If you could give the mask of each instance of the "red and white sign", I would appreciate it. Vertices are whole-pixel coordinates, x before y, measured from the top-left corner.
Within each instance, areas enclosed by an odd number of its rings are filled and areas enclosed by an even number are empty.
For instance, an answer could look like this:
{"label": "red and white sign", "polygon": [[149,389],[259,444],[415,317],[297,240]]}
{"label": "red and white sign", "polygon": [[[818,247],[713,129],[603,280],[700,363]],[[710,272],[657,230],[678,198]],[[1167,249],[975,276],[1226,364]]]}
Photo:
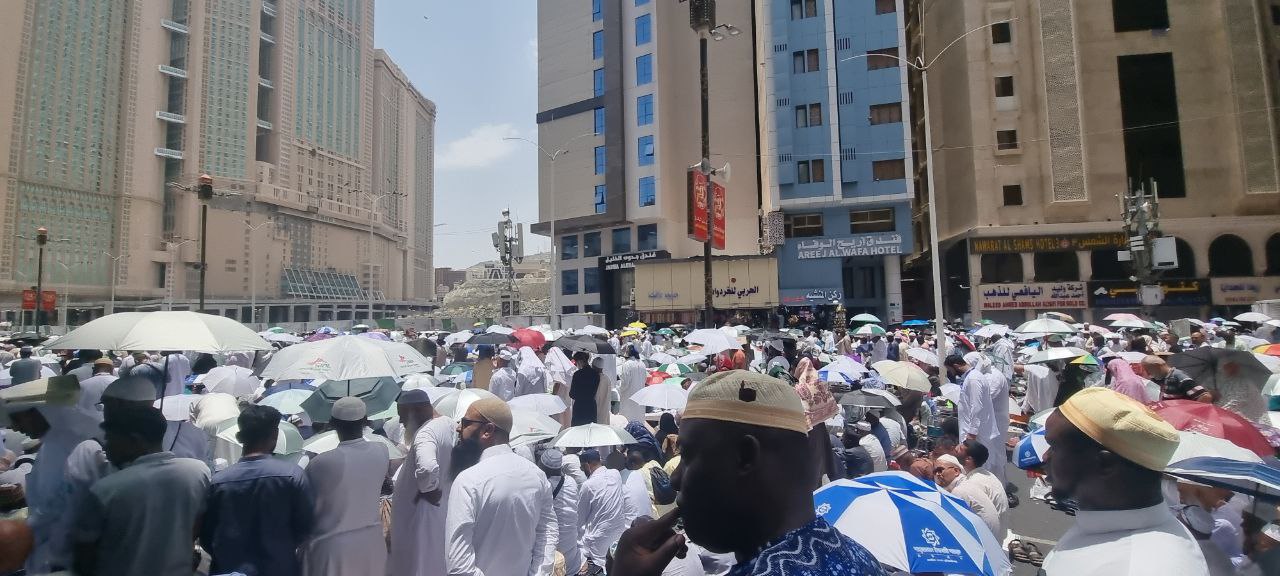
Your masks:
{"label": "red and white sign", "polygon": [[36,307],[36,290],[22,290],[22,310],[34,310]]}
{"label": "red and white sign", "polygon": [[726,210],[727,206],[726,191],[725,187],[718,183],[712,182],[712,248],[724,251],[726,243]]}
{"label": "red and white sign", "polygon": [[56,310],[57,296],[55,291],[42,291],[41,296],[41,308],[46,311],[51,312]]}
{"label": "red and white sign", "polygon": [[697,168],[693,168],[688,171],[688,234],[691,239],[701,242],[707,242],[709,233],[708,226],[709,217],[708,177]]}

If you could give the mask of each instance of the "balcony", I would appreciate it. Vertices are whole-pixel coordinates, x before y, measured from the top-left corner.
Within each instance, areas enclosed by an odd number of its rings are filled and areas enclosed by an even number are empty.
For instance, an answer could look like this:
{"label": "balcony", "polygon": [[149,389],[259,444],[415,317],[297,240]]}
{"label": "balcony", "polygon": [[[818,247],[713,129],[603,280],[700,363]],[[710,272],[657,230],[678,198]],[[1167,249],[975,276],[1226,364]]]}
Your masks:
{"label": "balcony", "polygon": [[157,147],[154,154],[160,157],[178,160],[183,160],[183,151],[171,149],[161,147]]}
{"label": "balcony", "polygon": [[263,12],[269,16],[273,17],[277,17],[277,9],[274,3],[264,0],[262,3],[262,8]]}
{"label": "balcony", "polygon": [[273,82],[265,78],[259,77],[258,80],[258,86],[269,89],[273,89]]}
{"label": "balcony", "polygon": [[159,119],[168,122],[179,124],[185,124],[185,115],[164,111],[157,111],[155,116]]}
{"label": "balcony", "polygon": [[275,37],[272,35],[265,32],[260,32],[260,36],[263,41],[273,45],[276,43]]}
{"label": "balcony", "polygon": [[261,119],[257,119],[256,124],[259,128],[266,130],[272,130],[273,126],[271,122]]}
{"label": "balcony", "polygon": [[157,67],[161,73],[172,77],[186,79],[188,76],[186,70],[162,64]]}
{"label": "balcony", "polygon": [[189,30],[187,25],[167,19],[161,19],[161,26],[173,32],[185,35],[189,35]]}

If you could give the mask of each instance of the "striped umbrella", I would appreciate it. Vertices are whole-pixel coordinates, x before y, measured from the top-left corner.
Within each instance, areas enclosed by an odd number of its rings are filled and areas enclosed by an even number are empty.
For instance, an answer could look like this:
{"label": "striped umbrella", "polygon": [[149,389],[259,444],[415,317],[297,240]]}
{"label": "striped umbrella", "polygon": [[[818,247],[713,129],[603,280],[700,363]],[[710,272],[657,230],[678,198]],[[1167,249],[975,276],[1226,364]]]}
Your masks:
{"label": "striped umbrella", "polygon": [[838,480],[817,490],[814,495],[815,511],[840,531],[863,546],[882,563],[911,573],[934,572],[991,576],[1006,574],[1011,568],[999,542],[981,520],[967,508],[961,500],[939,491],[935,485],[911,478],[904,472],[884,472],[861,477],[857,480]]}
{"label": "striped umbrella", "polygon": [[856,335],[884,335],[887,333],[885,329],[875,324],[865,324],[853,333]]}
{"label": "striped umbrella", "polygon": [[675,362],[659,365],[656,369],[656,371],[663,372],[669,375],[677,375],[686,374],[694,371],[693,367],[687,364]]}

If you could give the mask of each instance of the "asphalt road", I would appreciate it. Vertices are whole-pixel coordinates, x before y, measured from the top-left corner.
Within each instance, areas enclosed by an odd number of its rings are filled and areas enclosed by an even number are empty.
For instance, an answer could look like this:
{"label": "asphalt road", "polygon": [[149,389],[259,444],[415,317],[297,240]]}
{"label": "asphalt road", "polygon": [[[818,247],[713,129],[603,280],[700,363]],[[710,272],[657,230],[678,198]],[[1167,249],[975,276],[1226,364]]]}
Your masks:
{"label": "asphalt road", "polygon": [[[1074,522],[1074,518],[1063,513],[1052,509],[1042,501],[1031,499],[1027,493],[1033,481],[1027,477],[1025,472],[1016,468],[1010,462],[1006,469],[1008,479],[1018,487],[1019,506],[1010,511],[1009,525],[1011,530],[1019,536],[1055,543]],[[1014,576],[1035,576],[1039,569],[1029,564],[1014,562]],[[1053,546],[1037,543],[1042,553],[1047,555]]]}

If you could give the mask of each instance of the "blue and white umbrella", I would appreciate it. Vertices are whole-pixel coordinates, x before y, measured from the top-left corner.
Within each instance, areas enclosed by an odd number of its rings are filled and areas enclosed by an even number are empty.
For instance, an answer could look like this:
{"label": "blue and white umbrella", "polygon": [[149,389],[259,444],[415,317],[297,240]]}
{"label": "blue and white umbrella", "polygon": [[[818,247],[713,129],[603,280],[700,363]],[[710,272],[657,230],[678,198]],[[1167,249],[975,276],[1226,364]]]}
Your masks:
{"label": "blue and white umbrella", "polygon": [[1274,459],[1269,459],[1270,463],[1246,462],[1217,457],[1204,456],[1191,458],[1169,464],[1164,471],[1173,476],[1254,496],[1262,500],[1274,503],[1280,502],[1280,471]]}
{"label": "blue and white umbrella", "polygon": [[1028,469],[1040,467],[1045,463],[1049,445],[1047,441],[1045,428],[1040,428],[1024,436],[1015,447],[1014,456],[1014,464],[1021,469]]}
{"label": "blue and white umbrella", "polygon": [[[883,564],[914,573],[933,572],[995,576],[1007,574],[1011,568],[1000,543],[981,520],[959,500],[940,491],[931,484],[893,476],[910,476],[901,472],[883,472],[862,477],[857,480],[840,480],[820,488],[814,494],[815,512],[843,533],[863,546]],[[907,489],[907,486],[924,487],[920,490]],[[869,479],[876,484],[863,483]]]}

